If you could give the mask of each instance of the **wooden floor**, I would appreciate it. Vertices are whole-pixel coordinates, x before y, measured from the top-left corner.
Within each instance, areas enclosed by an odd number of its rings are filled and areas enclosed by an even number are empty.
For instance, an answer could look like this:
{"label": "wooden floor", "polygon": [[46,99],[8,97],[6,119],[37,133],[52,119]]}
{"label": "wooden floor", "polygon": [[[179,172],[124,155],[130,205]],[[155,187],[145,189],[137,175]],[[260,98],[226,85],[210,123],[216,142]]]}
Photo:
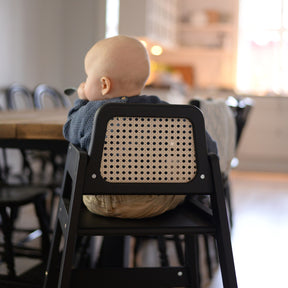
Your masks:
{"label": "wooden floor", "polygon": [[[233,171],[231,179],[233,194],[234,216],[234,224],[232,233],[233,241],[234,257],[239,288],[288,288],[288,276],[287,278],[288,267],[288,174],[253,173]],[[215,279],[210,288],[215,288],[222,287],[219,273],[217,273]]]}
{"label": "wooden floor", "polygon": [[[278,174],[232,171],[231,176],[231,181],[234,211],[234,223],[232,235],[235,263],[239,288],[287,288],[288,286],[288,220],[288,174]],[[23,271],[33,264],[33,261],[25,259],[17,259],[17,271]],[[209,288],[215,288],[222,287],[220,273],[216,271],[216,276]],[[151,261],[153,257],[153,248],[148,257]],[[5,268],[2,263],[0,266],[0,274]],[[28,216],[30,226],[33,218]],[[27,222],[24,218],[23,226]]]}

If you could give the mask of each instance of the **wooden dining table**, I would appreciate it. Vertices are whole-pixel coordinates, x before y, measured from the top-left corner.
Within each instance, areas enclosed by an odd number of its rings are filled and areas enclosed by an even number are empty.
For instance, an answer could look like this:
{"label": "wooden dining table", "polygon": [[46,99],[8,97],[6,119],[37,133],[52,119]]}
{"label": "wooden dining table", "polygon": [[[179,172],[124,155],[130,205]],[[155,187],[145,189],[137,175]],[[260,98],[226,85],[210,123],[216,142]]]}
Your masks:
{"label": "wooden dining table", "polygon": [[0,111],[0,147],[5,148],[19,148],[28,149],[51,150],[59,152],[66,152],[69,143],[64,139],[62,130],[63,126],[67,119],[68,109],[35,110],[5,111]]}

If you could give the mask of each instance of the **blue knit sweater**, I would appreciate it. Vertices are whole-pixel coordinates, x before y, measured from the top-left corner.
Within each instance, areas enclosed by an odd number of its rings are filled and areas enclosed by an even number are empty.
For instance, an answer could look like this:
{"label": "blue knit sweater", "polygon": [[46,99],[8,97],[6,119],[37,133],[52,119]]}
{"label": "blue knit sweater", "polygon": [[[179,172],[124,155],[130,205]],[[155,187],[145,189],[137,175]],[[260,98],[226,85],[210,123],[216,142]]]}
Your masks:
{"label": "blue knit sweater", "polygon": [[[107,103],[140,103],[163,104],[169,104],[161,100],[156,96],[137,95],[130,97],[120,97],[106,100],[98,101],[92,101],[77,99],[74,104],[74,107],[69,111],[68,115],[68,119],[63,128],[63,135],[68,141],[84,150],[89,151],[89,147],[90,143],[94,116],[97,110],[103,105]],[[206,131],[206,138],[208,151],[211,152],[217,153],[217,148],[216,144],[212,139]]]}

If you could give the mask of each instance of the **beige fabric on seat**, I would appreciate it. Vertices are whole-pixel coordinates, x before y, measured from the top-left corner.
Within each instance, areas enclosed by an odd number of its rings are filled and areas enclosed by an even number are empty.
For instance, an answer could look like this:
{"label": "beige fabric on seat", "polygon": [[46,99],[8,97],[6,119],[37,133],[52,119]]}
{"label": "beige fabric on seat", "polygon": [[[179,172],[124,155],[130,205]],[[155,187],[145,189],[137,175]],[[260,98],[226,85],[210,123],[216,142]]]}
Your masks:
{"label": "beige fabric on seat", "polygon": [[104,216],[110,217],[129,218],[143,218],[156,216],[161,214],[169,210],[173,209],[182,202],[184,201],[186,195],[96,195],[87,195],[83,197],[83,201],[86,206],[90,212]]}

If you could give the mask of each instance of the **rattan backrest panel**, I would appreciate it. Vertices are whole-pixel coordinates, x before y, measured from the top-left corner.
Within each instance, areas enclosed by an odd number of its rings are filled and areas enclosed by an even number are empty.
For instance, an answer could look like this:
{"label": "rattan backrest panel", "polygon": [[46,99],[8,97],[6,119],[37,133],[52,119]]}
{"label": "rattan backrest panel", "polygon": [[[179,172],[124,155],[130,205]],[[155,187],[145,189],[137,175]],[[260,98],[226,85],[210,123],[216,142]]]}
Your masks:
{"label": "rattan backrest panel", "polygon": [[100,169],[101,176],[108,182],[113,183],[188,183],[195,177],[196,171],[196,164],[192,122],[185,118],[126,117],[114,117],[108,121],[103,150]]}

